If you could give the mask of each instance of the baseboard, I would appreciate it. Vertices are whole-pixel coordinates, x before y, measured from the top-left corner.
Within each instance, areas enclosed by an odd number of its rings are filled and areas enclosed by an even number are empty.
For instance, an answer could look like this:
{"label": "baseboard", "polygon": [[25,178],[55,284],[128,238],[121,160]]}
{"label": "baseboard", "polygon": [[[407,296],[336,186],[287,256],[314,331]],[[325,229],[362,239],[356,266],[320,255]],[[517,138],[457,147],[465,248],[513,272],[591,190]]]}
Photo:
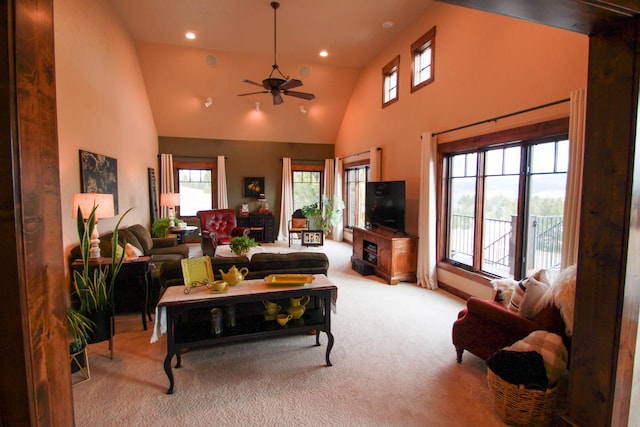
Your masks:
{"label": "baseboard", "polygon": [[458,289],[454,287],[441,282],[438,282],[438,287],[443,290],[450,293],[455,296],[460,298],[466,301],[471,295]]}

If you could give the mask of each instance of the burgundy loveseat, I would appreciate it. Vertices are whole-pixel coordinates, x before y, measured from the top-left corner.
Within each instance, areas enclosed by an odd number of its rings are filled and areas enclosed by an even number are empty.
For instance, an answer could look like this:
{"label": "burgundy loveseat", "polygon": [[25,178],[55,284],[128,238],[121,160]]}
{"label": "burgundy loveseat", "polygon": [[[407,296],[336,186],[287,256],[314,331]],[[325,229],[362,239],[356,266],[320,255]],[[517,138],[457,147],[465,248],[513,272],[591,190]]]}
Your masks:
{"label": "burgundy loveseat", "polygon": [[458,319],[453,323],[452,338],[457,354],[457,361],[461,364],[463,351],[466,350],[479,357],[486,360],[497,351],[526,337],[533,331],[542,330],[555,333],[561,336],[565,345],[569,349],[570,339],[566,336],[564,323],[558,308],[551,304],[542,309],[534,318],[528,319],[516,312],[510,311],[499,301],[499,290],[494,300],[486,300],[474,297],[470,297],[467,301],[467,306],[459,312]]}

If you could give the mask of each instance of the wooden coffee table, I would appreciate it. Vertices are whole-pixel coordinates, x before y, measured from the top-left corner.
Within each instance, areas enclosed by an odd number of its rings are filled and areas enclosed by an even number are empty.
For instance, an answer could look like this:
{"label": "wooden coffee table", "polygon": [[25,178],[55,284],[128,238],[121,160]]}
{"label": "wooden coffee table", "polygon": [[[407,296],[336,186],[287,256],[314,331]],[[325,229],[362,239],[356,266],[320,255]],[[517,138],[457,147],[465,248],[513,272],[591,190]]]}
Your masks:
{"label": "wooden coffee table", "polygon": [[[331,331],[331,312],[337,297],[337,287],[324,275],[314,275],[313,283],[302,285],[267,284],[263,279],[244,281],[220,293],[214,293],[204,286],[192,288],[186,295],[184,286],[168,287],[157,305],[153,342],[166,331],[167,337],[167,354],[164,360],[164,368],[170,384],[166,394],[172,394],[174,389],[174,379],[171,364],[172,358],[176,357],[176,369],[181,366],[181,349],[209,346],[231,342],[296,334],[304,335],[304,332],[315,331],[316,346],[320,346],[320,332],[325,331],[328,341],[325,356],[326,365],[331,367],[330,354],[334,341]],[[281,326],[274,320],[265,320],[263,300],[278,302],[284,314],[291,298],[300,298],[308,295],[311,300],[302,318],[289,321],[285,326]],[[220,309],[223,314],[223,327],[221,333],[215,334],[209,313],[211,309]],[[235,311],[234,326],[229,326],[229,310]]]}

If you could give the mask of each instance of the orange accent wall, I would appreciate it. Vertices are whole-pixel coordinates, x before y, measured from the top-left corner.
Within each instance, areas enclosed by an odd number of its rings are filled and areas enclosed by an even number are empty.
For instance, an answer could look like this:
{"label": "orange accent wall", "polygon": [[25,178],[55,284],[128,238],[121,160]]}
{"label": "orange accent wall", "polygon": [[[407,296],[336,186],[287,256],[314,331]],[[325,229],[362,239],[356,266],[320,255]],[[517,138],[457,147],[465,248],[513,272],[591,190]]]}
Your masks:
{"label": "orange accent wall", "polygon": [[[407,180],[407,231],[417,233],[420,165],[420,134],[427,131],[433,133],[567,98],[572,90],[587,86],[588,40],[585,36],[532,23],[435,2],[433,6],[362,70],[356,83],[336,141],[336,156],[343,156],[368,150],[372,146],[382,147],[382,180]],[[436,25],[435,60],[435,82],[413,93],[410,92],[411,72],[410,44]],[[477,127],[464,131],[440,136],[438,142],[442,143],[474,134],[480,134],[533,122],[568,116],[568,102],[558,106]],[[399,101],[386,108],[381,109],[382,67],[399,54],[400,58],[399,85]]]}
{"label": "orange accent wall", "polygon": [[[66,254],[78,241],[75,223],[71,213],[73,194],[81,191],[79,149],[95,152],[117,159],[119,203],[120,214],[133,207],[122,224],[150,223],[147,170],[151,166],[157,170],[158,139],[135,47],[131,38],[116,16],[107,0],[55,0],[54,7],[55,50],[61,202],[64,247]],[[98,226],[100,234],[113,229],[117,219],[103,219]]]}

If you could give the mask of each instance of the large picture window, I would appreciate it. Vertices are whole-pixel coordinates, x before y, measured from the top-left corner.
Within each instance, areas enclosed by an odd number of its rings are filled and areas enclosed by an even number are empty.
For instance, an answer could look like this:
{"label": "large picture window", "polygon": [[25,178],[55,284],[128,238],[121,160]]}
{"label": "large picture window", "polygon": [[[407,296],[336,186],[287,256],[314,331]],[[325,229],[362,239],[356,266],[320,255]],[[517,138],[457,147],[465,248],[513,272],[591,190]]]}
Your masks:
{"label": "large picture window", "polygon": [[214,205],[215,171],[215,166],[211,163],[192,163],[174,162],[174,173],[177,182],[176,185],[177,190],[180,194],[180,205],[177,209],[177,214],[181,217],[195,217],[198,210],[212,209]]}
{"label": "large picture window", "polygon": [[481,139],[481,144],[475,147],[464,144],[461,150],[443,148],[442,158],[444,206],[441,222],[445,228],[441,259],[463,268],[491,275],[519,279],[543,268],[560,268],[561,259],[562,225],[569,151],[569,146],[566,133],[555,133],[540,137],[534,127],[530,138],[501,142],[505,134],[495,135],[496,140],[491,143],[491,137]]}
{"label": "large picture window", "polygon": [[293,197],[294,211],[303,207],[316,203],[321,207],[321,202],[323,175],[324,166],[310,165],[293,165],[292,168]]}

